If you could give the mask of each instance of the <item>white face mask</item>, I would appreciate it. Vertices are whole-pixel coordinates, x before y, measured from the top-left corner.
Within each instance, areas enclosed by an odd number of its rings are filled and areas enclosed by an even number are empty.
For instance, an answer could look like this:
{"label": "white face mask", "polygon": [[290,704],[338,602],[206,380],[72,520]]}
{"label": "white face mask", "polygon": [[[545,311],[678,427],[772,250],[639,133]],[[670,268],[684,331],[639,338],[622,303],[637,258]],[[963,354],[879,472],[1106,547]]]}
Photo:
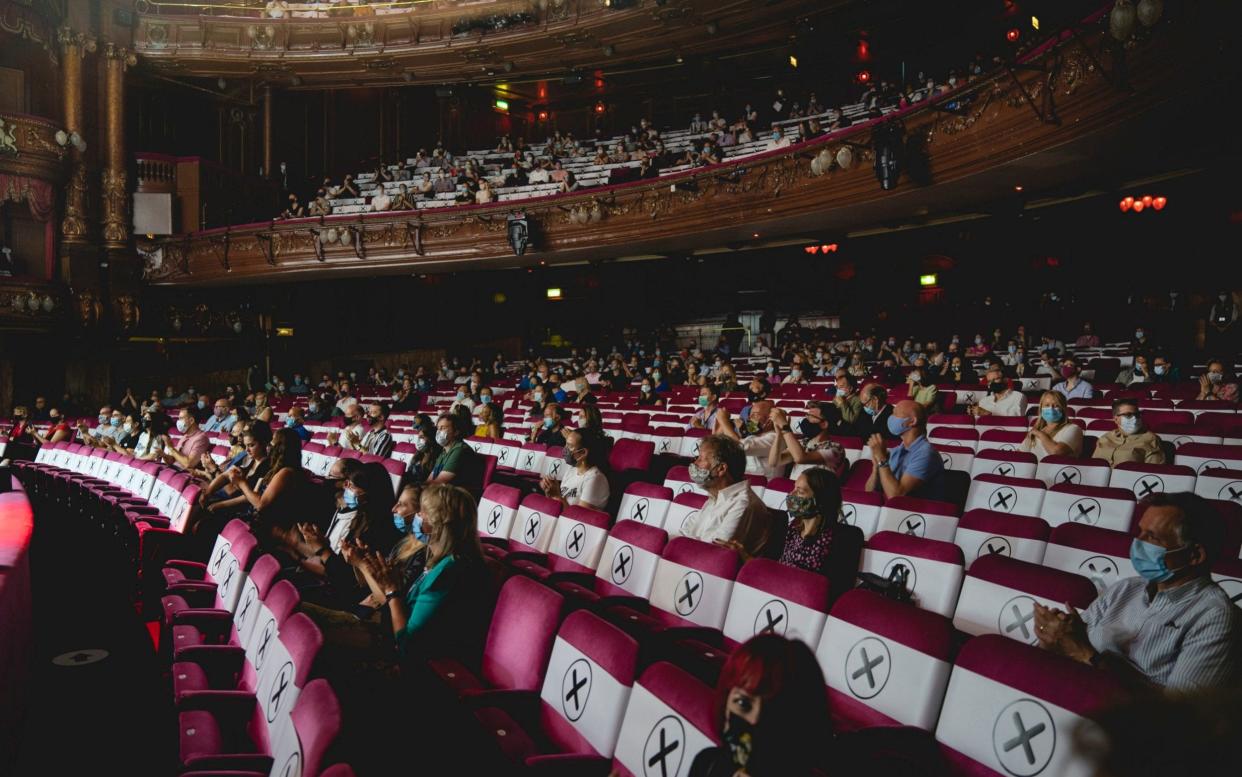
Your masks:
{"label": "white face mask", "polygon": [[448,440],[448,433],[443,430],[437,430],[435,437],[437,444],[443,447],[447,444]]}

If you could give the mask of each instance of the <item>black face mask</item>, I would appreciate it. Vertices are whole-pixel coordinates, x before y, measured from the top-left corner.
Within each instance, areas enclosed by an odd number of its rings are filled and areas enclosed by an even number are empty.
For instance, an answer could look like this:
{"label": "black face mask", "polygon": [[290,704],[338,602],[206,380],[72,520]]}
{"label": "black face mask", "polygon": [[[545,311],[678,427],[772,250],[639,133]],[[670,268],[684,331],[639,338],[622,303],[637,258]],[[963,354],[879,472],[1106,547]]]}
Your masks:
{"label": "black face mask", "polygon": [[731,711],[722,737],[730,751],[734,765],[740,769],[745,768],[750,761],[754,746],[755,726]]}
{"label": "black face mask", "polygon": [[1003,393],[1006,389],[1006,385],[1002,380],[989,383],[988,388],[988,392],[994,394]]}
{"label": "black face mask", "polygon": [[808,418],[802,418],[799,424],[799,430],[803,437],[807,439],[811,439],[817,436],[822,431],[817,423]]}

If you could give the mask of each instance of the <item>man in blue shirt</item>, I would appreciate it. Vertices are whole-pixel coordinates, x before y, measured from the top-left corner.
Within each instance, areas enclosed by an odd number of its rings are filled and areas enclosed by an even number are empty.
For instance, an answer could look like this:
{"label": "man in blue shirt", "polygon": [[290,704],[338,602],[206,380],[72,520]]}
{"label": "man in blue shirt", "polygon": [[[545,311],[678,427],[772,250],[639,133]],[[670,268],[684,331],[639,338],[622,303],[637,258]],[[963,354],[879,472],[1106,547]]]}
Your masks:
{"label": "man in blue shirt", "polygon": [[931,499],[943,499],[944,487],[944,466],[940,455],[926,437],[926,409],[912,400],[905,400],[896,404],[887,422],[891,433],[900,438],[901,444],[890,452],[883,437],[875,433],[867,440],[874,465],[866,487],[867,491],[882,491],[887,499],[903,496]]}
{"label": "man in blue shirt", "polygon": [[1071,357],[1063,360],[1060,369],[1060,373],[1064,380],[1054,385],[1051,390],[1061,393],[1067,399],[1083,398],[1090,399],[1094,396],[1093,384],[1081,379],[1077,362]]}
{"label": "man in blue shirt", "polygon": [[202,429],[208,433],[228,432],[237,421],[236,415],[232,413],[226,398],[218,398],[214,404],[212,414],[202,424]]}

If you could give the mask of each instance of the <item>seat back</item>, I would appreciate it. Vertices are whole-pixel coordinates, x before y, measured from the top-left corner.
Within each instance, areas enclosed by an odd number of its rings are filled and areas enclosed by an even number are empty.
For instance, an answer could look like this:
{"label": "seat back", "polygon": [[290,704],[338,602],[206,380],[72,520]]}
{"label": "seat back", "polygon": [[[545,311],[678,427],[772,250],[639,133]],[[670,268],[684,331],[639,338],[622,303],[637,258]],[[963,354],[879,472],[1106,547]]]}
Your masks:
{"label": "seat back", "polygon": [[706,496],[706,491],[693,483],[689,475],[688,466],[679,465],[670,468],[666,474],[663,485],[672,490],[675,495],[679,496],[686,493],[696,493]]}
{"label": "seat back", "polygon": [[949,542],[953,540],[960,512],[957,506],[947,502],[902,496],[887,499],[880,511],[878,531],[892,531],[925,538]]}
{"label": "seat back", "polygon": [[939,443],[932,443],[941,456],[943,466],[947,470],[964,472],[968,474],[972,471],[975,454],[974,449],[959,445]]}
{"label": "seat back", "polygon": [[656,528],[662,528],[674,495],[670,488],[643,482],[636,482],[629,485],[623,494],[617,514],[617,520],[631,520],[650,525]]}
{"label": "seat back", "polygon": [[881,511],[885,501],[882,492],[869,492],[842,488],[842,502],[839,514],[840,520],[845,524],[858,527],[862,532],[865,539],[872,537],[879,529]]}
{"label": "seat back", "polygon": [[638,664],[638,644],[634,639],[598,616],[585,610],[578,610],[568,616],[556,634],[541,692],[540,717],[543,731],[558,752],[612,757],[636,676]]}
{"label": "seat back", "polygon": [[926,539],[894,532],[879,532],[867,541],[862,556],[860,571],[875,574],[887,579],[898,566],[905,569],[907,576],[907,588],[912,594],[912,602],[920,608],[946,616],[951,616],[956,605],[964,574],[964,560],[962,550],[953,543]]}
{"label": "seat back", "polygon": [[934,731],[952,666],[953,629],[948,617],[900,604],[874,592],[857,589],[844,593],[835,603],[815,653],[826,678],[834,722],[842,731],[873,726],[914,726],[927,731]]}
{"label": "seat back", "polygon": [[264,555],[255,562],[242,585],[241,593],[233,615],[233,624],[238,646],[245,646],[260,612],[262,600],[266,597],[280,571],[279,561],[272,555]]}
{"label": "seat back", "polygon": [[608,458],[611,471],[618,474],[625,472],[646,473],[650,467],[655,450],[655,444],[648,440],[641,440],[622,438],[613,445]]}
{"label": "seat back", "polygon": [[1046,522],[1039,518],[1015,515],[976,508],[964,514],[959,524],[954,541],[962,549],[967,571],[978,558],[993,555],[1002,555],[1037,564],[1043,561],[1050,530]]}
{"label": "seat back", "polygon": [[1056,775],[1060,777],[1088,777],[1096,772],[1072,745],[1076,729],[1096,710],[1118,699],[1121,689],[1112,675],[1045,651],[989,634],[968,641],[959,654],[951,674],[935,736],[954,775]]}
{"label": "seat back", "polygon": [[1096,591],[1092,582],[1083,576],[995,554],[978,558],[965,578],[953,620],[955,628],[970,635],[994,633],[1033,645],[1038,643],[1034,625],[1034,603],[1062,609],[1066,603],[1083,610],[1095,599]]}
{"label": "seat back", "polygon": [[1128,532],[1135,507],[1134,495],[1130,490],[1104,487],[1067,485],[1053,485],[1046,494],[1040,515],[1049,525],[1055,527],[1067,522],[1079,523]]}
{"label": "seat back", "polygon": [[983,509],[1023,516],[1039,516],[1045,496],[1046,486],[1042,480],[1035,478],[1021,478],[987,474],[983,474],[972,478],[966,501],[966,510]]}
{"label": "seat back", "polygon": [[477,512],[477,529],[480,536],[504,538],[510,536],[516,513],[521,500],[521,492],[516,488],[500,484],[493,484],[486,487],[478,503]]}
{"label": "seat back", "polygon": [[521,474],[539,476],[543,474],[545,466],[545,458],[548,446],[544,444],[527,442],[523,444],[514,466],[515,470]]}
{"label": "seat back", "polygon": [[540,687],[560,619],[564,599],[559,593],[527,577],[515,576],[505,582],[500,591],[487,636],[481,667],[481,677],[494,689],[534,691]]}
{"label": "seat back", "polygon": [[555,530],[556,522],[563,509],[563,503],[537,494],[531,494],[526,497],[518,507],[509,537],[510,550],[529,552],[546,553]]}
{"label": "seat back", "polygon": [[1154,493],[1194,491],[1196,484],[1196,472],[1186,465],[1148,464],[1133,462],[1124,462],[1114,466],[1109,483],[1110,488],[1130,489],[1137,500]]}
{"label": "seat back", "polygon": [[771,559],[753,558],[742,566],[734,582],[722,631],[728,639],[741,643],[761,633],[773,633],[791,639],[800,639],[813,649],[819,641],[828,614],[830,592],[827,578],[819,574],[781,564]]}
{"label": "seat back", "polygon": [[565,571],[594,575],[601,554],[607,539],[611,518],[606,513],[579,506],[566,506],[557,520],[552,541],[548,549],[550,566],[556,571]]}
{"label": "seat back", "polygon": [[1036,476],[1047,484],[1049,488],[1058,485],[1082,485],[1102,487],[1107,486],[1111,475],[1111,469],[1107,462],[1100,459],[1059,456],[1046,456],[1038,464]]}
{"label": "seat back", "polygon": [[715,629],[722,628],[740,561],[736,552],[721,546],[685,537],[677,537],[670,540],[657,566],[650,597],[651,606],[683,620],[690,624]]}
{"label": "seat back", "polygon": [[1242,445],[1234,445],[1226,444],[1216,445],[1201,443],[1187,443],[1178,448],[1174,463],[1190,467],[1196,474],[1211,469],[1242,469]]}
{"label": "seat back", "polygon": [[280,580],[273,584],[265,597],[259,603],[257,613],[242,643],[247,661],[256,673],[262,670],[268,658],[271,641],[275,639],[281,626],[300,604],[300,594],[294,585],[288,580]]}
{"label": "seat back", "polygon": [[602,550],[596,576],[601,583],[599,587],[613,595],[630,595],[645,599],[649,596],[659,560],[668,542],[667,532],[654,526],[630,520],[621,520],[613,527]]}
{"label": "seat back", "polygon": [[1036,476],[1038,463],[1035,454],[1018,450],[1005,450],[998,448],[978,450],[972,465],[971,476],[974,477],[985,474],[992,474],[1007,477],[1032,478]]}
{"label": "seat back", "polygon": [[339,702],[329,683],[323,679],[316,679],[308,683],[298,696],[289,715],[289,725],[277,732],[270,745],[273,762],[271,774],[281,777],[285,775],[305,777],[353,777],[353,772],[348,765],[339,764],[320,772],[325,754],[341,730],[342,718]]}
{"label": "seat back", "polygon": [[612,771],[621,777],[686,777],[697,753],[719,743],[716,731],[720,728],[713,711],[713,692],[711,688],[681,669],[667,662],[656,662],[646,669],[633,687],[617,741]]}
{"label": "seat back", "polygon": [[1212,578],[1217,583],[1236,606],[1242,607],[1242,560],[1234,559],[1220,559],[1214,565],[1212,571]]}
{"label": "seat back", "polygon": [[1218,469],[1214,468],[1201,471],[1196,478],[1195,493],[1206,498],[1231,501],[1242,505],[1242,468],[1234,469]]}
{"label": "seat back", "polygon": [[765,505],[771,509],[782,511],[786,510],[786,501],[794,486],[794,480],[789,478],[773,478],[768,480],[761,492],[757,491]]}
{"label": "seat back", "polygon": [[258,727],[266,736],[254,736],[255,741],[267,741],[274,755],[278,750],[292,753],[297,747],[297,735],[291,714],[300,697],[302,690],[308,687],[311,670],[324,640],[320,630],[305,613],[293,613],[280,627],[278,637],[269,642],[267,659],[259,671],[255,694],[256,698],[256,715]]}
{"label": "seat back", "polygon": [[1119,579],[1134,574],[1129,553],[1133,539],[1126,533],[1078,523],[1066,523],[1052,529],[1042,563],[1047,567],[1084,576],[1092,582],[1098,592]]}
{"label": "seat back", "polygon": [[687,492],[676,496],[670,506],[665,520],[664,527],[670,538],[681,536],[685,525],[696,516],[707,500],[707,496],[703,494]]}

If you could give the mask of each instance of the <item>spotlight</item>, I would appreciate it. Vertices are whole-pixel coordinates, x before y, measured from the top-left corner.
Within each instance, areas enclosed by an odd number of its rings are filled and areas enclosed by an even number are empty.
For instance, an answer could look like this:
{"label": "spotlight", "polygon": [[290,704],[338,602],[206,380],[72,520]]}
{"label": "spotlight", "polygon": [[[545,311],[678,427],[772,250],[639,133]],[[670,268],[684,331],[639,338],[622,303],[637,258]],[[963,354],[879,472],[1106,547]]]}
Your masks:
{"label": "spotlight", "polygon": [[539,111],[537,115],[538,120],[542,122],[547,121],[548,117],[548,111]]}
{"label": "spotlight", "polygon": [[524,255],[530,243],[530,233],[529,224],[524,214],[513,214],[508,217],[507,224],[507,230],[508,240],[515,255],[520,256]]}
{"label": "spotlight", "polygon": [[901,170],[901,155],[903,144],[903,129],[894,123],[887,123],[875,129],[872,139],[875,157],[874,167],[877,179],[882,189],[886,191],[894,189],[897,185]]}

